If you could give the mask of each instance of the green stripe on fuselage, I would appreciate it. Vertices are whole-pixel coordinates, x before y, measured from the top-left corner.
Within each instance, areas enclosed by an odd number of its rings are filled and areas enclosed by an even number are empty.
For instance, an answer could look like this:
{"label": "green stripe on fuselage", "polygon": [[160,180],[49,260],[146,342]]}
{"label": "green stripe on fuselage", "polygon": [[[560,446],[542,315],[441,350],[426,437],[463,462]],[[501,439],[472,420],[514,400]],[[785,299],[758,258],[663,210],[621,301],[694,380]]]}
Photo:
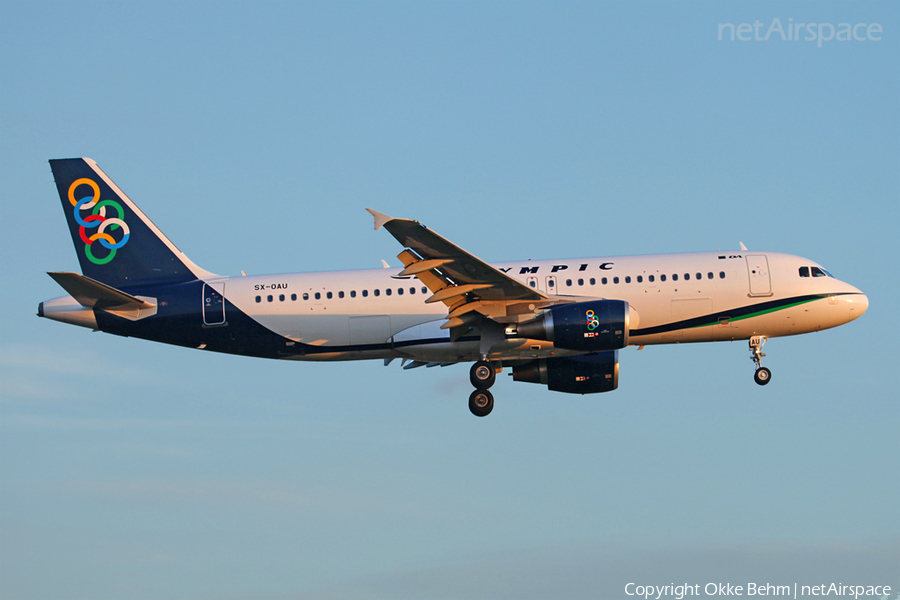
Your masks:
{"label": "green stripe on fuselage", "polygon": [[[728,318],[729,322],[743,320],[779,311],[822,299],[823,298],[811,298],[780,306],[774,307],[734,317],[718,317],[721,318]],[[687,327],[687,329],[706,327],[719,324],[718,318],[715,320],[704,324]]]}

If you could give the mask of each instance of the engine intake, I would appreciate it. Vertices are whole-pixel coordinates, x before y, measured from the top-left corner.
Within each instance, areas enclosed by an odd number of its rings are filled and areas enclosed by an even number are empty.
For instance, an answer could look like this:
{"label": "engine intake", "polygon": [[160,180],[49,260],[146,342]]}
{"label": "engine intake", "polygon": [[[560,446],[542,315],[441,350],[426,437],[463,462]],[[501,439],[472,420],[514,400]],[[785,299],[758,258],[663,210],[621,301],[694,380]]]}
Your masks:
{"label": "engine intake", "polygon": [[590,355],[544,359],[540,359],[513,366],[513,380],[547,385],[549,390],[570,393],[599,393],[615,390],[618,385],[618,351],[614,350]]}
{"label": "engine intake", "polygon": [[564,349],[590,351],[605,351],[623,348],[628,345],[630,322],[630,308],[627,302],[619,300],[599,300],[593,301],[553,306],[536,318],[518,325],[518,335],[525,338],[549,341],[559,348]]}

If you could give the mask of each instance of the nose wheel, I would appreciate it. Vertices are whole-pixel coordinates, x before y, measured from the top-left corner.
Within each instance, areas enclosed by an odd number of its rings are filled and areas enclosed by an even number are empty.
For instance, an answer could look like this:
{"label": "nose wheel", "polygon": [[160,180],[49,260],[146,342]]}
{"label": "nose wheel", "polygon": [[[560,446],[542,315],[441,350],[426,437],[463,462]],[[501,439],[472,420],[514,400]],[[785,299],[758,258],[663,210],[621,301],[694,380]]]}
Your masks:
{"label": "nose wheel", "polygon": [[767,340],[766,336],[752,336],[749,341],[749,345],[751,353],[751,358],[756,366],[756,370],[754,374],[754,381],[761,386],[768,384],[771,379],[771,371],[767,368],[761,366],[761,359],[767,355],[761,351]]}

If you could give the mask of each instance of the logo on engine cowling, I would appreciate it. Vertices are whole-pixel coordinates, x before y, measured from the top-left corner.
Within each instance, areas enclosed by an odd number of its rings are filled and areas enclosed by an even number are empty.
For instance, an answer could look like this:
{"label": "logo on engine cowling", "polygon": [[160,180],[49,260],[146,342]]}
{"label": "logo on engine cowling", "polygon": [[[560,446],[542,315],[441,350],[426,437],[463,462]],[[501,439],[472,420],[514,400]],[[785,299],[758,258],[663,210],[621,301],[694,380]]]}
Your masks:
{"label": "logo on engine cowling", "polygon": [[587,310],[586,315],[587,327],[589,331],[593,331],[595,329],[599,326],[599,320],[596,316],[594,310]]}

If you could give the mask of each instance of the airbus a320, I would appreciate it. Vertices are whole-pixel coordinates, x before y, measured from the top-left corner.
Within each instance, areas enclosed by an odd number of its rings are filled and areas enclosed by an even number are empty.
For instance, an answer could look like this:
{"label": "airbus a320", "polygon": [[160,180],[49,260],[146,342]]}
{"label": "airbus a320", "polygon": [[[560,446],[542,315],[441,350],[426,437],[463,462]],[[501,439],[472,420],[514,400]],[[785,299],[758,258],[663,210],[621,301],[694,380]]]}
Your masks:
{"label": "airbus a320", "polygon": [[758,385],[769,384],[772,372],[761,364],[766,339],[819,331],[852,321],[867,311],[868,299],[858,288],[839,280],[814,261],[789,254],[753,251],[716,252],[486,263],[414,220],[393,218],[368,208],[376,230],[384,228],[404,247],[398,256],[404,268],[225,277],[203,270],[188,259],[90,158],[49,161],[82,271],[48,273],[68,294],[39,304],[39,316],[100,331],[208,351],[295,361],[401,360],[404,369],[471,363],[469,409],[480,418],[493,411],[492,387],[498,373],[507,368],[515,381],[546,385],[551,391],[582,394],[613,391],[619,384],[619,350],[631,345],[748,340]]}

